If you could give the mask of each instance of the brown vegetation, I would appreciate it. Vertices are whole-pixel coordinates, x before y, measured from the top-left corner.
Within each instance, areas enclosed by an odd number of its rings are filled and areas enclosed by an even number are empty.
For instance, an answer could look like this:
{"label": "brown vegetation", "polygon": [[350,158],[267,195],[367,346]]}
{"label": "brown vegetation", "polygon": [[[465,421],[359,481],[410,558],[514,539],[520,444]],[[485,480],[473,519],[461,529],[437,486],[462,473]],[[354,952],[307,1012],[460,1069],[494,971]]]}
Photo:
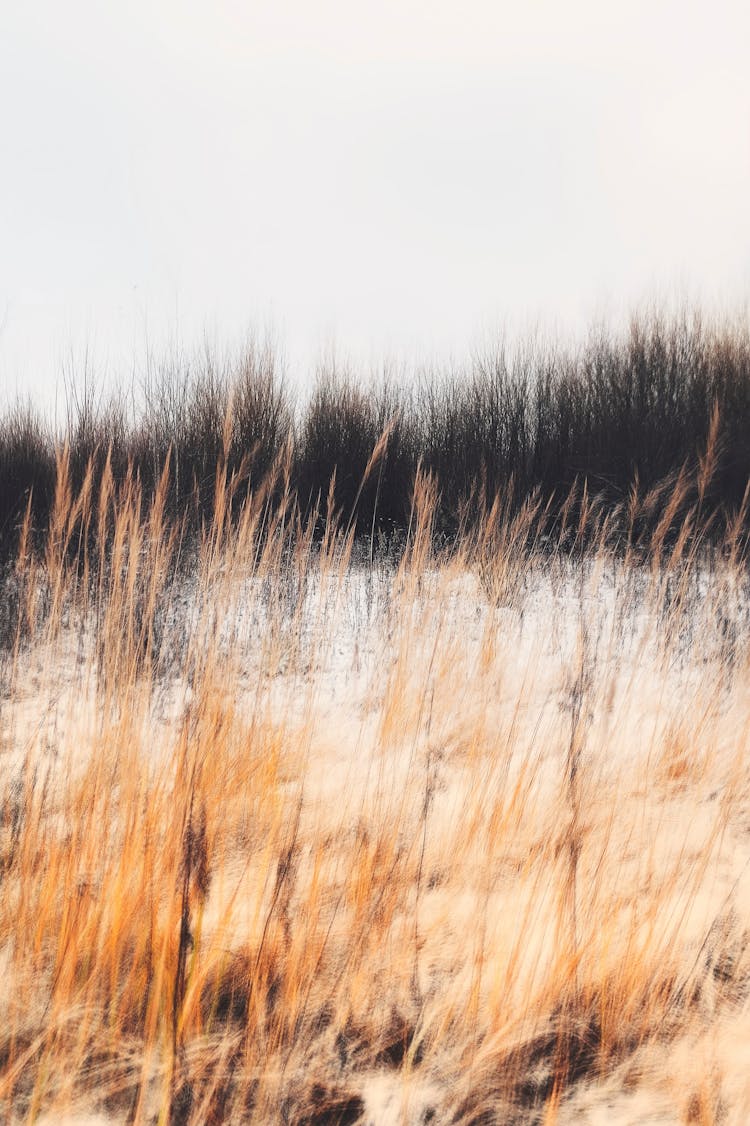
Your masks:
{"label": "brown vegetation", "polygon": [[133,474],[117,479],[106,463],[96,490],[92,470],[73,488],[67,452],[59,455],[49,533],[38,550],[27,519],[14,571],[8,578],[0,722],[0,1013],[0,1106],[8,1122],[59,1121],[88,1113],[116,1122],[470,1123],[620,1121],[745,1122],[748,1116],[750,841],[748,582],[735,512],[718,547],[708,544],[700,509],[713,463],[709,448],[691,481],[680,475],[655,498],[632,492],[626,519],[635,528],[644,506],[660,506],[648,545],[611,540],[609,515],[583,494],[560,526],[565,550],[540,533],[545,507],[534,498],[519,510],[500,499],[444,554],[434,547],[436,491],[430,478],[417,476],[405,548],[397,561],[355,562],[353,528],[330,505],[321,539],[301,519],[278,463],[273,477],[237,502],[240,472],[217,470],[214,516],[188,549],[183,524],[168,517],[169,465],[146,504]]}

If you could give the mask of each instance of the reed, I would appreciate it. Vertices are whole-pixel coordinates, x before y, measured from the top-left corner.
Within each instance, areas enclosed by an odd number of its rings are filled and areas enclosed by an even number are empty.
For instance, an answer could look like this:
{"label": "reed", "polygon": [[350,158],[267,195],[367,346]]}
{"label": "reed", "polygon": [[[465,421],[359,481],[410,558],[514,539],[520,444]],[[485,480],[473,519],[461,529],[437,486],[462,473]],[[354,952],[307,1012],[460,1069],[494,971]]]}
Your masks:
{"label": "reed", "polygon": [[427,463],[416,470],[402,544],[395,556],[358,562],[353,511],[387,458],[396,422],[374,434],[350,508],[338,504],[337,476],[311,513],[295,489],[288,446],[260,479],[232,456],[235,414],[223,403],[209,517],[198,524],[172,503],[180,466],[169,453],[154,486],[97,448],[81,472],[68,446],[58,451],[48,525],[35,535],[28,501],[6,587],[16,600],[6,616],[0,707],[0,960],[0,1107],[9,1122],[52,1122],[94,1113],[104,1122],[576,1122],[670,1112],[679,1121],[745,1121],[750,1101],[745,1081],[748,908],[748,584],[740,531],[747,502],[707,530],[707,504],[719,466],[719,413],[695,462],[663,484],[634,486],[617,517],[583,481],[553,511],[540,493],[517,505],[517,485],[476,495],[456,540],[441,540],[441,483]]}

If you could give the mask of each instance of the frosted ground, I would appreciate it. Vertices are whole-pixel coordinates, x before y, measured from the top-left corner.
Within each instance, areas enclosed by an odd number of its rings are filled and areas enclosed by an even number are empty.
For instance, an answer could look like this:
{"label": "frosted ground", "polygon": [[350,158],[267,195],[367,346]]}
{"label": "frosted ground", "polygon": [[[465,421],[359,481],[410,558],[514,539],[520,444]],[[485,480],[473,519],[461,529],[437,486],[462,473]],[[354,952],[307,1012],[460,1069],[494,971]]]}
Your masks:
{"label": "frosted ground", "polygon": [[[245,578],[236,568],[165,587],[158,609],[159,674],[123,696],[97,651],[97,622],[70,612],[60,628],[6,661],[10,690],[3,704],[0,753],[7,794],[20,793],[32,771],[60,801],[50,803],[50,834],[65,833],[65,792],[95,763],[127,708],[130,746],[151,779],[171,770],[180,737],[198,726],[208,683],[213,711],[248,733],[274,729],[273,806],[241,809],[230,769],[223,799],[232,836],[223,845],[202,912],[201,942],[235,952],[258,944],[273,893],[267,855],[285,822],[295,819],[294,885],[283,908],[292,945],[297,927],[335,953],[349,947],[357,901],[392,881],[403,888],[386,919],[369,920],[378,937],[346,979],[310,976],[306,1006],[342,1014],[309,1043],[291,1045],[280,1072],[270,1048],[253,1119],[262,1122],[308,1074],[352,1093],[359,1121],[373,1123],[535,1121],[628,1123],[749,1120],[750,867],[750,697],[747,581],[741,568],[718,561],[659,569],[601,559],[526,558],[520,566],[480,572],[460,560],[418,566],[359,563],[333,556],[286,562],[282,572]],[[55,1085],[53,1121],[129,1120],[118,1108],[63,1082]],[[571,1019],[578,1031],[563,1087],[554,1083],[556,1023],[569,995],[584,999]],[[19,982],[6,974],[2,1005],[17,1033],[44,1005],[44,987],[25,982],[26,1012],[13,1006]],[[145,1064],[144,1121],[159,1103],[160,1066]],[[394,1022],[405,1030],[403,1051],[391,1051],[386,1042]],[[385,1045],[368,1053],[356,1045],[381,1034]],[[364,860],[353,892],[352,855]]]}

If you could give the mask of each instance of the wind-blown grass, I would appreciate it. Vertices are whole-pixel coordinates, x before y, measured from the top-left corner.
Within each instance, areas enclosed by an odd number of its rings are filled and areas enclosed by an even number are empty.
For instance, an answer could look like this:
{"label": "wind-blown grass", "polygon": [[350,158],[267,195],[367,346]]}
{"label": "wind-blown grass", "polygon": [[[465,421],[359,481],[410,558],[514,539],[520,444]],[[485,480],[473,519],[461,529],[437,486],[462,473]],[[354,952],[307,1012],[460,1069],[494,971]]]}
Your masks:
{"label": "wind-blown grass", "polygon": [[[695,455],[696,470],[645,494],[632,490],[615,537],[611,512],[583,488],[562,504],[554,524],[541,494],[518,506],[510,489],[463,521],[460,540],[440,548],[438,482],[420,472],[413,486],[404,544],[396,558],[356,563],[356,525],[331,488],[319,502],[320,517],[305,522],[283,458],[254,489],[229,460],[227,428],[212,485],[212,518],[199,524],[187,554],[189,514],[172,508],[177,468],[168,457],[156,484],[95,455],[80,473],[69,450],[58,456],[45,538],[34,540],[30,508],[19,530],[2,672],[0,817],[1,1105],[9,1121],[53,1121],[88,1112],[116,1122],[574,1122],[666,1116],[666,1121],[746,1121],[750,1105],[746,1076],[748,962],[748,592],[740,506],[716,545],[704,515],[717,463],[709,418],[708,442]],[[376,433],[354,498],[379,478]]]}

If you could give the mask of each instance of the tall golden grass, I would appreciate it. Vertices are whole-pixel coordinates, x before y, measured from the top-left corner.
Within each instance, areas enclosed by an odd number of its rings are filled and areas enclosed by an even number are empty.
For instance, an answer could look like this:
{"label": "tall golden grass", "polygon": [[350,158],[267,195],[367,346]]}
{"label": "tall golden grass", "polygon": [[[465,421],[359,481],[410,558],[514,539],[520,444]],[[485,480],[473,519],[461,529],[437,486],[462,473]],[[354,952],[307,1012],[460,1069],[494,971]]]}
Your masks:
{"label": "tall golden grass", "polygon": [[[133,474],[72,490],[67,453],[60,452],[50,533],[39,552],[27,521],[12,581],[18,612],[3,662],[0,710],[0,1106],[7,1122],[56,1122],[89,1114],[106,1121],[144,1123],[547,1122],[613,1121],[742,1122],[749,1120],[750,838],[748,583],[736,512],[718,549],[703,538],[700,507],[681,512],[688,484],[681,475],[655,497],[629,497],[630,528],[644,505],[663,507],[647,550],[610,537],[608,519],[578,495],[573,530],[562,525],[559,544],[537,533],[547,522],[533,498],[519,514],[499,498],[448,551],[434,547],[435,485],[418,475],[406,549],[399,560],[358,562],[352,528],[339,524],[331,498],[322,540],[298,516],[279,461],[268,481],[235,505],[239,475],[217,469],[215,517],[194,543],[165,513],[170,467],[147,504]],[[710,474],[710,450],[698,472]]]}

